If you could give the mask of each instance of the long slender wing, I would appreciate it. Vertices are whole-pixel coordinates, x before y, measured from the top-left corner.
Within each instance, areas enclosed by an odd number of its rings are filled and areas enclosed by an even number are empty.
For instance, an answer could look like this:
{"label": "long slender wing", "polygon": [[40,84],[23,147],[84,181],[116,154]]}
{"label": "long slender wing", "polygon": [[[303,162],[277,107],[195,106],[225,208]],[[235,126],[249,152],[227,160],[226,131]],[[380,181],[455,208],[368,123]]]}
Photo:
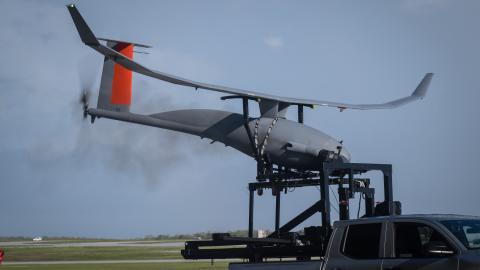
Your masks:
{"label": "long slender wing", "polygon": [[361,110],[380,109],[390,109],[395,108],[416,100],[423,99],[426,95],[429,86],[433,76],[433,73],[427,73],[423,78],[411,95],[406,97],[401,98],[384,103],[378,104],[352,104],[332,102],[326,102],[318,101],[320,106],[324,106],[335,107],[339,108],[342,110],[347,109],[357,109]]}
{"label": "long slender wing", "polygon": [[394,108],[418,99],[422,99],[425,95],[433,75],[432,73],[427,73],[414,92],[410,96],[384,103],[378,104],[353,104],[316,100],[294,98],[277,96],[258,92],[233,88],[224,86],[202,83],[161,72],[148,68],[132,60],[118,52],[108,47],[101,44],[90,29],[75,6],[73,4],[67,6],[70,13],[81,38],[84,43],[103,55],[128,69],[138,73],[174,84],[215,91],[228,94],[260,100],[264,99],[271,100],[294,105],[302,105],[311,107],[318,106],[323,106],[336,107],[342,110],[347,109],[358,109],[362,110],[375,109],[385,109]]}

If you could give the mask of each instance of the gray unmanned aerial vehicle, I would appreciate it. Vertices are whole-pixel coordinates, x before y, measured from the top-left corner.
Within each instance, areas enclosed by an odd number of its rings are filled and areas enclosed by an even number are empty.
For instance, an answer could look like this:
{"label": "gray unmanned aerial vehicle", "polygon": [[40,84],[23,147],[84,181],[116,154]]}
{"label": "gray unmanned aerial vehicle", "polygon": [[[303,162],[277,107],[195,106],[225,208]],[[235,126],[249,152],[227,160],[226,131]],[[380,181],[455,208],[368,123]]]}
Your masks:
{"label": "gray unmanned aerial vehicle", "polygon": [[[96,108],[89,108],[87,91],[83,95],[82,100],[84,111],[84,117],[90,116],[93,123],[96,118],[105,118],[151,126],[190,134],[224,143],[256,159],[261,171],[276,166],[302,171],[315,170],[325,161],[350,162],[350,155],[341,142],[318,130],[303,124],[303,107],[327,106],[338,108],[342,111],[346,109],[357,109],[361,110],[394,108],[416,100],[424,98],[433,75],[428,72],[410,96],[379,104],[352,104],[284,97],[193,81],[151,69],[133,61],[134,47],[148,48],[149,46],[130,42],[99,38],[95,36],[74,5],[67,6],[82,41],[90,47],[105,56],[97,106]],[[220,99],[241,99],[243,103],[243,114],[217,110],[198,109],[181,110],[145,115],[131,113],[129,109],[131,103],[132,83],[132,72],[138,73],[174,84],[200,89],[204,89],[229,94]],[[255,119],[249,116],[248,103],[249,99],[258,102],[261,116]],[[298,121],[286,120],[286,112],[291,105],[298,107]]]}

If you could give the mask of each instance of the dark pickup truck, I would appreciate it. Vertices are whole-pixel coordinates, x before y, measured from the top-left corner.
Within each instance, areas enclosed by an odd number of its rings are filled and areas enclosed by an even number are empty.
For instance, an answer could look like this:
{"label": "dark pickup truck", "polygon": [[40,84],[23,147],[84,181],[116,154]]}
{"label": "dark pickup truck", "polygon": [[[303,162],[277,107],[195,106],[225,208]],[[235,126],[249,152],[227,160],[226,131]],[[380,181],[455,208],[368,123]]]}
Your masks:
{"label": "dark pickup truck", "polygon": [[331,270],[399,270],[422,269],[426,270],[459,269],[465,270],[480,269],[480,217],[453,215],[399,215],[395,216],[373,217],[351,220],[344,220],[335,222],[324,257],[318,260],[251,263],[234,263],[230,264],[229,270],[268,270],[272,269],[281,270],[285,269],[306,270],[314,269]]}

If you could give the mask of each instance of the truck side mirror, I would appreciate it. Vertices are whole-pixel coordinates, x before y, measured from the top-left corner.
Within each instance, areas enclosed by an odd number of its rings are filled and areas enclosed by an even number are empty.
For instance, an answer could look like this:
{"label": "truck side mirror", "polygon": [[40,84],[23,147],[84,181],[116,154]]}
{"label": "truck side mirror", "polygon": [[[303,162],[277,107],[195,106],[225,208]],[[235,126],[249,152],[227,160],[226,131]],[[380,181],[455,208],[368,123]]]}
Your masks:
{"label": "truck side mirror", "polygon": [[428,255],[438,257],[443,257],[447,256],[452,255],[455,253],[445,242],[441,241],[433,241],[429,242],[424,245],[424,250]]}

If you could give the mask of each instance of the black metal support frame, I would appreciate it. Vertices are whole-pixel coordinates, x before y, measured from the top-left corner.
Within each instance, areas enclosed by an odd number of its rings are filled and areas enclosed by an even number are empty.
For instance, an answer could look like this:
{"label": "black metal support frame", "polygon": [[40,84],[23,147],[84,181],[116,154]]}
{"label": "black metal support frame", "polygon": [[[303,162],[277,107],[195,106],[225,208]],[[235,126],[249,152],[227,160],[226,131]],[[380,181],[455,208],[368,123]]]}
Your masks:
{"label": "black metal support frame", "polygon": [[304,123],[304,114],[303,105],[298,105],[298,122],[300,123]]}
{"label": "black metal support frame", "polygon": [[243,111],[244,123],[244,127],[247,133],[247,135],[249,139],[250,144],[252,148],[252,152],[255,158],[258,162],[258,150],[255,146],[254,141],[249,125],[249,111],[248,100],[247,98],[243,98]]}
{"label": "black metal support frame", "polygon": [[[349,219],[349,199],[353,198],[355,193],[359,193],[365,197],[365,216],[373,216],[375,206],[374,189],[370,187],[370,178],[358,178],[354,176],[371,171],[379,171],[383,173],[385,201],[388,215],[393,215],[392,166],[388,164],[378,164],[325,162],[317,173],[298,173],[302,177],[295,178],[295,173],[291,174],[278,171],[276,175],[270,176],[266,181],[250,183],[248,187],[249,191],[248,237],[237,237],[233,238],[225,235],[215,237],[210,241],[192,241],[186,242],[182,254],[185,259],[208,259],[243,258],[252,261],[260,261],[266,258],[275,258],[290,257],[303,259],[322,255],[329,237],[331,229],[330,185],[338,185],[340,215],[340,219]],[[281,206],[281,193],[289,188],[307,187],[316,185],[320,190],[320,198],[315,203],[281,226],[280,222]],[[275,231],[266,238],[257,238],[253,237],[254,229],[254,210],[255,192],[262,191],[269,188],[275,197]],[[297,245],[297,241],[293,237],[290,231],[318,212],[320,212],[322,218],[319,239],[312,241],[307,241],[301,245]],[[211,247],[223,247],[216,250]],[[240,246],[226,248],[224,246]],[[206,250],[201,247],[210,247]]]}

